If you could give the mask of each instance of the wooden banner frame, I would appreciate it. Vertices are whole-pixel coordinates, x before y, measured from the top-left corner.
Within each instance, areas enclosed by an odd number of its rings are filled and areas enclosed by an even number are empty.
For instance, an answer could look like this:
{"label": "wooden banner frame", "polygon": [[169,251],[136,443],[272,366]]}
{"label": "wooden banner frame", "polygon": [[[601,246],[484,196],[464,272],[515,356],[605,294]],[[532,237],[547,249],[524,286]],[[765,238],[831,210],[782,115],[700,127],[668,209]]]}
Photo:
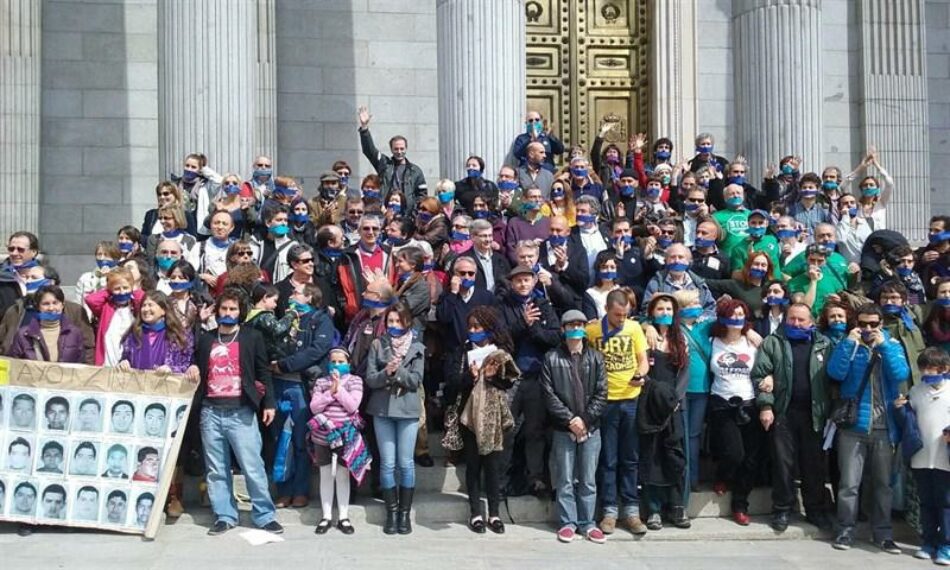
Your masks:
{"label": "wooden banner frame", "polygon": [[[136,529],[126,526],[119,528],[99,523],[70,521],[52,522],[45,520],[26,521],[10,517],[8,513],[0,514],[0,521],[25,522],[32,524],[76,527],[143,535],[148,540],[154,539],[163,521],[165,505],[190,414],[197,385],[176,374],[134,370],[125,372],[117,368],[22,360],[0,357],[0,388],[6,388],[8,395],[14,389],[53,390],[80,397],[84,394],[101,398],[114,398],[126,395],[130,397],[154,397],[177,402],[186,406],[173,437],[167,435],[163,438],[167,453],[160,471],[150,515],[144,529]],[[0,432],[5,442],[7,435],[16,433],[2,420]],[[0,421],[12,414],[12,402],[4,402],[5,415],[0,415]],[[39,441],[40,430],[36,427],[34,418],[33,441]],[[71,482],[68,474],[62,474],[62,483]],[[166,409],[166,422],[172,419],[171,409]],[[39,409],[34,400],[34,416],[39,416]],[[131,494],[127,501],[127,508],[133,508]],[[141,440],[141,435],[135,440],[126,437],[129,442]],[[8,488],[5,492],[12,495],[15,490]]]}

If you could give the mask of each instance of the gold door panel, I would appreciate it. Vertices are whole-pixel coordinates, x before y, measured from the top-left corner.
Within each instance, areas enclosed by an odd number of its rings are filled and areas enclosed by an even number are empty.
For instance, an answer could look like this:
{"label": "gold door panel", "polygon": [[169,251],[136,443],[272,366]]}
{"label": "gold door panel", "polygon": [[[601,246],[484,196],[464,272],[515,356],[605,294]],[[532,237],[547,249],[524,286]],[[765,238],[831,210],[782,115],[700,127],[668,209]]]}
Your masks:
{"label": "gold door panel", "polygon": [[611,142],[625,141],[629,133],[648,131],[647,81],[646,66],[647,46],[647,27],[646,0],[529,0],[525,5],[527,25],[527,109],[538,111],[555,125],[555,131],[568,146],[579,145],[589,149],[601,123],[606,120],[618,124],[606,137]]}

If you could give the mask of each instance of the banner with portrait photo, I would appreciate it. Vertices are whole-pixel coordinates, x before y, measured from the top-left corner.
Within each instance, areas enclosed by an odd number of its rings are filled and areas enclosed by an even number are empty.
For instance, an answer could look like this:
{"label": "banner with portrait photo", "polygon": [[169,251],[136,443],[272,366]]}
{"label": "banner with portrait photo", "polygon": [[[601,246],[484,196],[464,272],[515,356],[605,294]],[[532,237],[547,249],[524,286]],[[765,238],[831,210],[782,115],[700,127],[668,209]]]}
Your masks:
{"label": "banner with portrait photo", "polygon": [[137,371],[124,372],[116,368],[28,361],[0,357],[0,521],[89,528],[144,534],[152,539],[160,525],[163,507],[171,482],[196,386],[179,375]]}

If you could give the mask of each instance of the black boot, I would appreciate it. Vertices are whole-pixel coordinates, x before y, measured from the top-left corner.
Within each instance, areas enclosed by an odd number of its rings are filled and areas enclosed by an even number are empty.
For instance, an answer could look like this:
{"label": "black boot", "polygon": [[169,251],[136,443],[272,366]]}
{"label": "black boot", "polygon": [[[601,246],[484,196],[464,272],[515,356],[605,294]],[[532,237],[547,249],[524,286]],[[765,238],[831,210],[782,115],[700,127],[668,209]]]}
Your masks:
{"label": "black boot", "polygon": [[383,530],[384,533],[389,535],[396,534],[397,530],[397,513],[398,509],[397,494],[396,488],[382,489],[381,491],[386,510],[386,517]]}
{"label": "black boot", "polygon": [[413,498],[414,488],[400,488],[399,491],[398,529],[398,533],[403,535],[412,533],[412,528],[410,518],[410,514]]}

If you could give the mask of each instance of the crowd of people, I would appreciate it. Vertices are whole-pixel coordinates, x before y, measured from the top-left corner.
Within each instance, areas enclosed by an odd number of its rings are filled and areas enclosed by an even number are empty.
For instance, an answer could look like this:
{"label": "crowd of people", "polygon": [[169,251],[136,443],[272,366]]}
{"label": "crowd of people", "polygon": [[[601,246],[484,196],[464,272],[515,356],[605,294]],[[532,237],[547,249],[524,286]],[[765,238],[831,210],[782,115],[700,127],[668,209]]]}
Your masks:
{"label": "crowd of people", "polygon": [[[713,135],[700,133],[690,153],[679,152],[670,139],[632,135],[624,146],[607,142],[615,125],[604,124],[590,149],[564,146],[537,112],[530,112],[505,164],[493,177],[480,156],[465,158],[463,180],[439,179],[432,193],[403,136],[390,138],[388,155],[376,147],[366,107],[358,112],[359,142],[374,171],[359,178],[346,161],[336,161],[307,192],[292,176],[277,175],[268,155],[254,159],[249,177],[217,173],[201,153],[185,156],[181,172],[156,186],[156,207],[147,212],[142,226],[125,225],[94,249],[96,266],[79,278],[74,299],[67,297],[36,236],[23,231],[10,236],[0,275],[0,342],[9,357],[180,373],[199,384],[180,462],[183,470],[205,473],[204,489],[216,520],[208,534],[223,534],[239,522],[231,482],[233,457],[246,479],[255,526],[281,533],[274,509],[306,507],[316,465],[322,514],[315,533],[356,531],[348,516],[352,485],[368,484],[386,505],[385,534],[410,534],[416,466],[432,467],[428,434],[439,432],[450,462],[464,465],[472,532],[505,532],[501,509],[507,496],[529,494],[557,500],[557,540],[602,542],[619,527],[637,535],[672,527],[690,528],[689,495],[705,484],[731,499],[731,520],[748,526],[750,491],[763,484],[772,486],[772,528],[782,533],[797,514],[831,535],[838,550],[852,547],[862,489],[875,545],[897,555],[891,521],[896,511],[922,534],[917,557],[950,566],[950,215],[930,218],[928,243],[916,249],[887,225],[887,206],[896,188],[874,149],[849,174],[835,166],[806,165],[797,155],[782,156],[755,186],[743,156],[730,160],[715,153]],[[165,507],[170,517],[182,514],[180,469]]]}

